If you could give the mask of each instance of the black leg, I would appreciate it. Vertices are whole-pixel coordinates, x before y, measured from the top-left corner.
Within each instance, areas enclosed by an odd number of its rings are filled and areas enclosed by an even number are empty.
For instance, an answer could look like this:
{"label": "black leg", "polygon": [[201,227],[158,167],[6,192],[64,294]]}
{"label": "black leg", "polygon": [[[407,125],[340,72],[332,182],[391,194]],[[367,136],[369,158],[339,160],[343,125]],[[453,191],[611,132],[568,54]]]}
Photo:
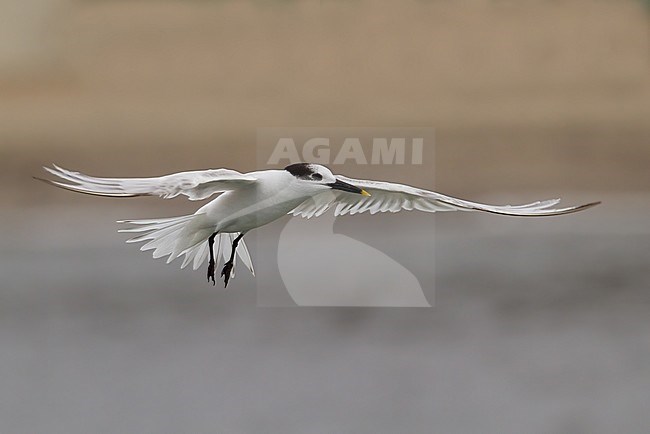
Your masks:
{"label": "black leg", "polygon": [[218,232],[214,232],[208,239],[209,245],[209,252],[210,256],[207,275],[208,283],[211,279],[214,285],[216,284],[215,279],[215,264],[213,247],[214,245],[214,240]]}
{"label": "black leg", "polygon": [[227,287],[230,277],[234,262],[235,253],[239,242],[244,235],[244,233],[240,233],[233,241],[231,255],[229,261],[225,264],[223,269],[221,273],[221,277],[225,277],[224,278],[225,287]]}

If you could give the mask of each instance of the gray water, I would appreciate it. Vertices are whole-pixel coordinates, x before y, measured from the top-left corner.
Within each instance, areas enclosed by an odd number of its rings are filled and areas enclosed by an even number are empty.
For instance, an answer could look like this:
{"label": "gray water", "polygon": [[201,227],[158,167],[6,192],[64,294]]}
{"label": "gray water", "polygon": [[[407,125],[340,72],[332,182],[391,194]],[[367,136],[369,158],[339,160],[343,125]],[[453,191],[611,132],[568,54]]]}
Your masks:
{"label": "gray water", "polygon": [[[616,210],[638,199],[603,206],[587,215],[533,221],[464,214],[436,217],[435,273],[419,275],[423,287],[436,286],[435,308],[257,308],[256,291],[264,276],[253,277],[241,270],[227,291],[205,283],[204,269],[194,272],[159,262],[125,244],[111,222],[125,214],[112,209],[30,209],[2,217],[7,230],[0,253],[0,432],[5,433],[363,433],[523,433],[644,433],[650,426],[650,292],[650,231],[643,206],[623,214]],[[405,242],[390,245],[397,257],[418,259],[408,242],[431,224],[424,216],[420,223],[399,228]]]}

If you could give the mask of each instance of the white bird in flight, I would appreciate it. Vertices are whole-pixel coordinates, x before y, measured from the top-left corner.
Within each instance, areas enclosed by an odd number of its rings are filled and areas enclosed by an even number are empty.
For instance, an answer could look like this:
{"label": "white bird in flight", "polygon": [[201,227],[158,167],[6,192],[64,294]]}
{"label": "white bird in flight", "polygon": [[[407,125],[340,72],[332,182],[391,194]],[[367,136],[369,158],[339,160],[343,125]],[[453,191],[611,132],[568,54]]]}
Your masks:
{"label": "white bird in flight", "polygon": [[[58,187],[92,195],[114,197],[157,196],[168,199],[182,194],[195,201],[220,194],[191,215],[169,218],[119,221],[133,226],[118,232],[137,233],[128,242],[146,242],[140,250],[154,250],[153,258],[168,257],[167,264],[184,254],[182,269],[193,261],[193,270],[198,269],[209,255],[207,278],[215,284],[215,267],[219,257],[223,256],[225,263],[221,273],[226,287],[232,275],[236,254],[254,275],[251,257],[242,238],[249,231],[272,222],[288,214],[309,218],[321,215],[334,206],[334,216],[407,210],[417,210],[426,212],[447,211],[479,211],[510,216],[554,216],[572,213],[592,207],[601,202],[563,208],[553,208],[560,200],[555,199],[514,206],[508,205],[498,206],[472,202],[403,184],[350,178],[333,174],[327,167],[317,164],[297,163],[280,170],[265,170],[243,173],[226,168],[184,172],[149,178],[99,178],[64,169],[55,165],[43,169],[62,180],[38,179]],[[215,243],[217,253],[215,261]]]}

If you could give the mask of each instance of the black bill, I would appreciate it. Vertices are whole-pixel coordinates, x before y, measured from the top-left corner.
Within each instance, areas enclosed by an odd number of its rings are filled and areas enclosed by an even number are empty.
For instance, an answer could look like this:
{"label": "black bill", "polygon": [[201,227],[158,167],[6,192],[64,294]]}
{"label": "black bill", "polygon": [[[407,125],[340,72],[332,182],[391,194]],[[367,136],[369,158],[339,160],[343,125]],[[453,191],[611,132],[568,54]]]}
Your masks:
{"label": "black bill", "polygon": [[351,193],[360,194],[364,196],[370,196],[370,194],[364,190],[348,183],[346,183],[337,179],[336,182],[328,184],[327,185],[334,189]]}

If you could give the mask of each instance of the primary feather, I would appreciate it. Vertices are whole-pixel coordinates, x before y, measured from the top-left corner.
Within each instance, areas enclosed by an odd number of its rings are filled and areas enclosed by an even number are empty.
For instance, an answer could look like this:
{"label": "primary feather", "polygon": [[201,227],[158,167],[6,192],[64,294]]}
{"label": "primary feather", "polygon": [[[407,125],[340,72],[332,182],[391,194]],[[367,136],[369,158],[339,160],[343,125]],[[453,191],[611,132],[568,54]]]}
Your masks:
{"label": "primary feather", "polygon": [[368,191],[370,197],[338,191],[326,191],[308,199],[289,213],[293,215],[309,218],[321,215],[329,209],[335,206],[335,215],[353,215],[368,212],[372,214],[380,212],[389,212],[393,213],[405,210],[416,210],[426,212],[451,211],[480,211],[503,215],[524,217],[539,216],[553,216],[574,213],[594,206],[601,202],[591,203],[579,206],[560,208],[553,208],[561,200],[555,199],[541,201],[520,205],[492,205],[469,201],[406,185],[394,183],[377,181],[354,179],[340,176],[336,178]]}
{"label": "primary feather", "polygon": [[255,177],[243,175],[239,172],[228,169],[213,169],[197,171],[182,172],[159,177],[143,178],[105,178],[95,177],[71,171],[53,164],[53,168],[43,167],[46,171],[67,182],[45,180],[44,181],[62,188],[74,191],[93,195],[115,197],[132,197],[148,195],[157,196],[167,199],[183,194],[191,200],[203,200],[215,194],[235,189],[243,185],[253,183],[257,181]]}

